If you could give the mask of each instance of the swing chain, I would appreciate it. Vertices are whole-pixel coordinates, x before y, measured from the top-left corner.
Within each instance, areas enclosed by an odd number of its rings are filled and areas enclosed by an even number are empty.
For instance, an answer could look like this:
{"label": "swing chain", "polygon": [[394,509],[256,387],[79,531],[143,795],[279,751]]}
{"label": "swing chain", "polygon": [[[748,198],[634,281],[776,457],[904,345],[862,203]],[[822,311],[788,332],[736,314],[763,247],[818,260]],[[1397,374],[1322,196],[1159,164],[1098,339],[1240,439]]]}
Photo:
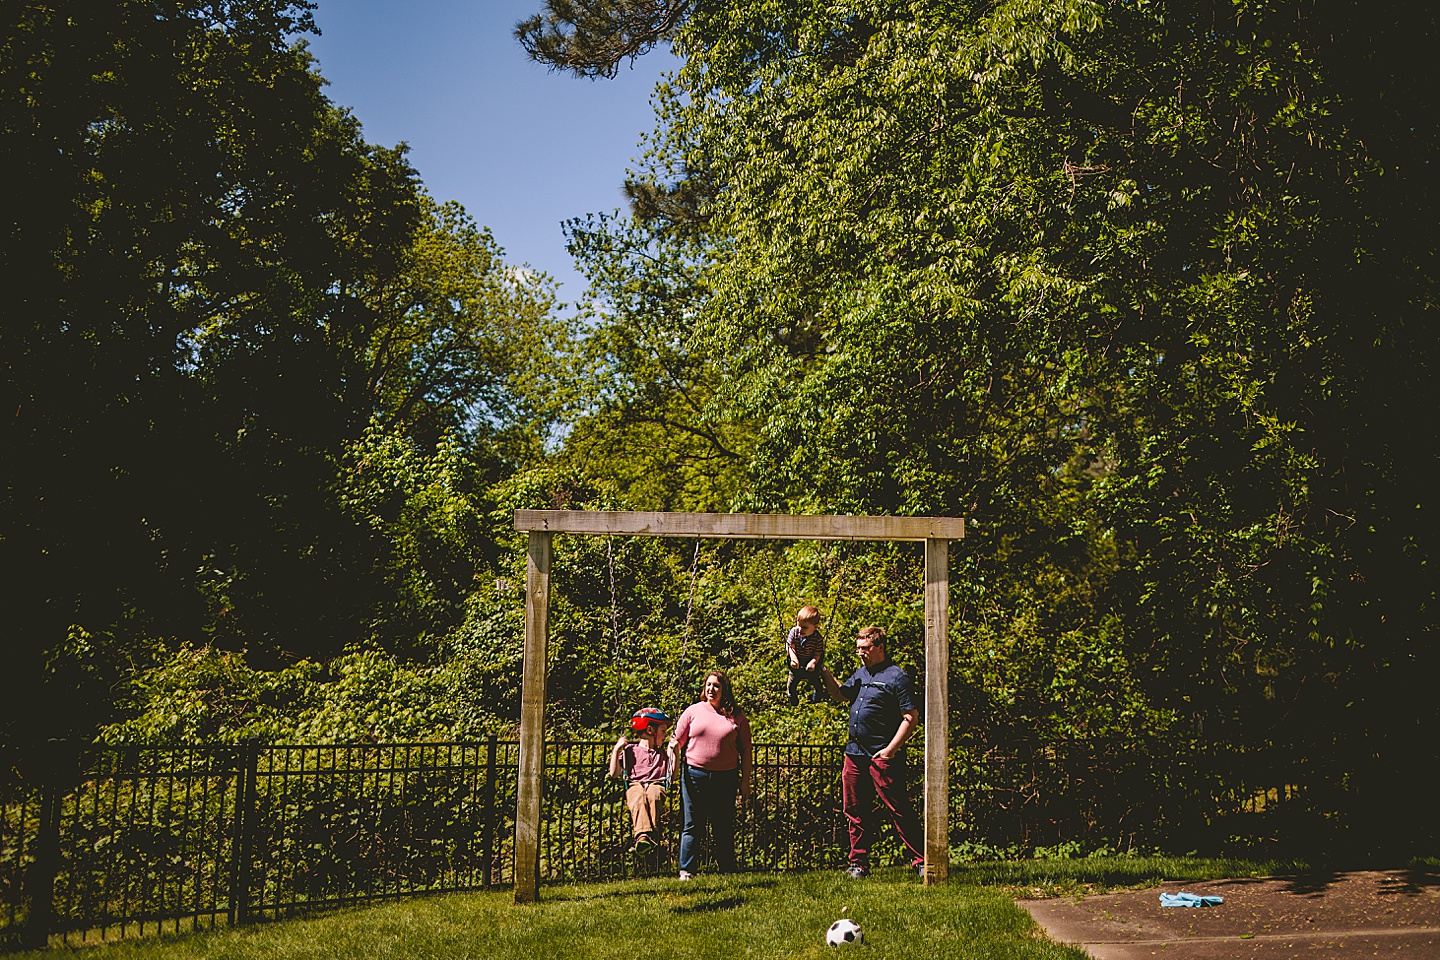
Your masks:
{"label": "swing chain", "polygon": [[677,681],[677,694],[683,695],[684,672],[688,647],[688,642],[691,632],[691,622],[697,578],[698,562],[700,551],[700,542],[697,538],[695,545],[690,572],[690,581],[681,651]]}
{"label": "swing chain", "polygon": [[[842,621],[840,603],[843,596],[842,589],[844,585],[847,565],[842,559],[836,584],[830,604],[830,635],[838,640],[840,636],[839,627]],[[842,552],[848,552],[851,545],[848,541],[841,546]]]}
{"label": "swing chain", "polygon": [[606,536],[607,560],[611,606],[611,620],[613,647],[613,660],[615,672],[615,709],[617,714],[623,712],[621,665],[621,643],[618,625],[618,611],[613,550],[613,537]]}
{"label": "swing chain", "polygon": [[788,633],[786,622],[776,587],[773,564],[769,549],[765,551],[766,561],[766,572],[778,625],[782,636]]}

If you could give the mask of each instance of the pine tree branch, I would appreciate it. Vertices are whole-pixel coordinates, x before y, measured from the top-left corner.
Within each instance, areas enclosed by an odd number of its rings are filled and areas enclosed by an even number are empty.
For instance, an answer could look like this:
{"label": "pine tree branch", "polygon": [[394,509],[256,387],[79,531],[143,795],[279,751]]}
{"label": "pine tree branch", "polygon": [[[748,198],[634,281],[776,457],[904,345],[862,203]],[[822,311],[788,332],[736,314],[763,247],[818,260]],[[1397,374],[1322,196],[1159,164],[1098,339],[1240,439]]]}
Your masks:
{"label": "pine tree branch", "polygon": [[541,12],[517,24],[515,35],[530,57],[555,69],[569,71],[580,77],[615,77],[621,60],[634,60],[671,35],[690,10],[691,0],[546,0]]}

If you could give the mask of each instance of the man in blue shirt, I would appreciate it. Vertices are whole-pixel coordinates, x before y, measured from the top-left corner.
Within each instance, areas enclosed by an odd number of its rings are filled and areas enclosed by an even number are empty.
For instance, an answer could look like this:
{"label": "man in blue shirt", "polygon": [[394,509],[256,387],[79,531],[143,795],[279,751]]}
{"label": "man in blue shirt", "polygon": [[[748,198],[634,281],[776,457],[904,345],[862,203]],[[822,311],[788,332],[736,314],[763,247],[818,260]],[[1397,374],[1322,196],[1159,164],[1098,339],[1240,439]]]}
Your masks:
{"label": "man in blue shirt", "polygon": [[879,827],[875,799],[877,795],[891,815],[898,836],[911,857],[914,870],[924,876],[923,830],[905,789],[905,745],[919,721],[919,708],[912,694],[910,677],[886,656],[884,629],[870,625],[857,633],[856,651],[862,665],[842,685],[827,668],[822,673],[828,694],[836,701],[850,703],[849,735],[842,771],[842,802],[851,840],[848,875],[856,880],[868,874],[870,850]]}

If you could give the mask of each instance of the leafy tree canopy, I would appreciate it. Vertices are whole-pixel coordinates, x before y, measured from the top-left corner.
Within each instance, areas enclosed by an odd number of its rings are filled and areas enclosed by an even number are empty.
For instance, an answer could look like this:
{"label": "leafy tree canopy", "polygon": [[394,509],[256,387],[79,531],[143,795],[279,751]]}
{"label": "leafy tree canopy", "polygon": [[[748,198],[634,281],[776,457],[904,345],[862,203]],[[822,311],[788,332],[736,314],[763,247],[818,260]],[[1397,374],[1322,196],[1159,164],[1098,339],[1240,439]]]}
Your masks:
{"label": "leafy tree canopy", "polygon": [[[1066,717],[1078,667],[1099,691],[1116,668],[1146,707],[1189,727],[1235,720],[1226,735],[1387,782],[1434,760],[1435,604],[1435,381],[1436,117],[1435,14],[1407,6],[1017,0],[995,4],[729,0],[694,5],[672,36],[686,64],[661,99],[661,128],[637,197],[667,198],[692,176],[704,177],[684,220],[700,227],[691,272],[700,295],[681,342],[716,378],[709,404],[687,424],[728,422],[747,433],[746,502],[783,509],[962,514],[976,521],[964,552],[965,619],[983,625],[1021,675],[1014,716],[1028,724]],[[649,214],[635,224],[661,243],[679,221]],[[531,49],[558,67],[585,73],[557,50]],[[575,4],[602,16],[611,2]]]}
{"label": "leafy tree canopy", "polygon": [[[0,460],[0,535],[13,659],[0,716],[0,741],[84,732],[104,716],[115,678],[150,661],[152,637],[174,637],[248,651],[258,667],[336,655],[360,637],[399,650],[454,625],[483,545],[443,501],[491,482],[543,448],[561,388],[552,361],[567,332],[552,316],[553,284],[543,276],[506,265],[494,240],[458,207],[426,198],[403,151],[365,143],[357,120],[330,102],[300,35],[313,28],[310,3],[270,1],[61,3],[5,5],[0,25],[0,162],[10,184],[0,221],[0,275],[13,305],[0,332],[0,386],[6,411]],[[416,489],[385,500],[372,478],[411,471]],[[414,525],[392,540],[395,508]],[[388,605],[382,591],[392,586],[409,599]],[[396,586],[397,556],[408,564],[405,584]]]}

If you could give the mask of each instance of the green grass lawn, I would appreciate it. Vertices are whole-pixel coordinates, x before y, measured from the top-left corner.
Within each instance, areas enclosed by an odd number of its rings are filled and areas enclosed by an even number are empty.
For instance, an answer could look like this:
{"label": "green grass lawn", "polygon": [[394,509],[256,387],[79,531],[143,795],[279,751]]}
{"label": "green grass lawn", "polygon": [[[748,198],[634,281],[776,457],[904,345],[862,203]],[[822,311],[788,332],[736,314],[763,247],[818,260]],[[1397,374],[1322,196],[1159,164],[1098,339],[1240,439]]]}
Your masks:
{"label": "green grass lawn", "polygon": [[[541,903],[516,908],[508,891],[425,897],[271,923],[178,936],[133,938],[84,950],[86,960],[328,960],[347,957],[410,960],[663,960],[667,958],[761,958],[832,957],[849,952],[874,960],[894,957],[909,960],[1082,960],[1084,953],[1049,942],[1012,898],[1040,893],[1059,895],[1204,877],[1241,876],[1283,870],[1284,865],[1174,858],[1118,858],[957,865],[948,886],[925,888],[906,870],[879,870],[863,881],[852,881],[835,871],[800,874],[753,874],[680,881],[668,878],[587,885],[543,887]],[[866,935],[862,947],[829,948],[823,941],[828,925],[843,916],[856,920]],[[53,956],[57,950],[28,956]]]}

